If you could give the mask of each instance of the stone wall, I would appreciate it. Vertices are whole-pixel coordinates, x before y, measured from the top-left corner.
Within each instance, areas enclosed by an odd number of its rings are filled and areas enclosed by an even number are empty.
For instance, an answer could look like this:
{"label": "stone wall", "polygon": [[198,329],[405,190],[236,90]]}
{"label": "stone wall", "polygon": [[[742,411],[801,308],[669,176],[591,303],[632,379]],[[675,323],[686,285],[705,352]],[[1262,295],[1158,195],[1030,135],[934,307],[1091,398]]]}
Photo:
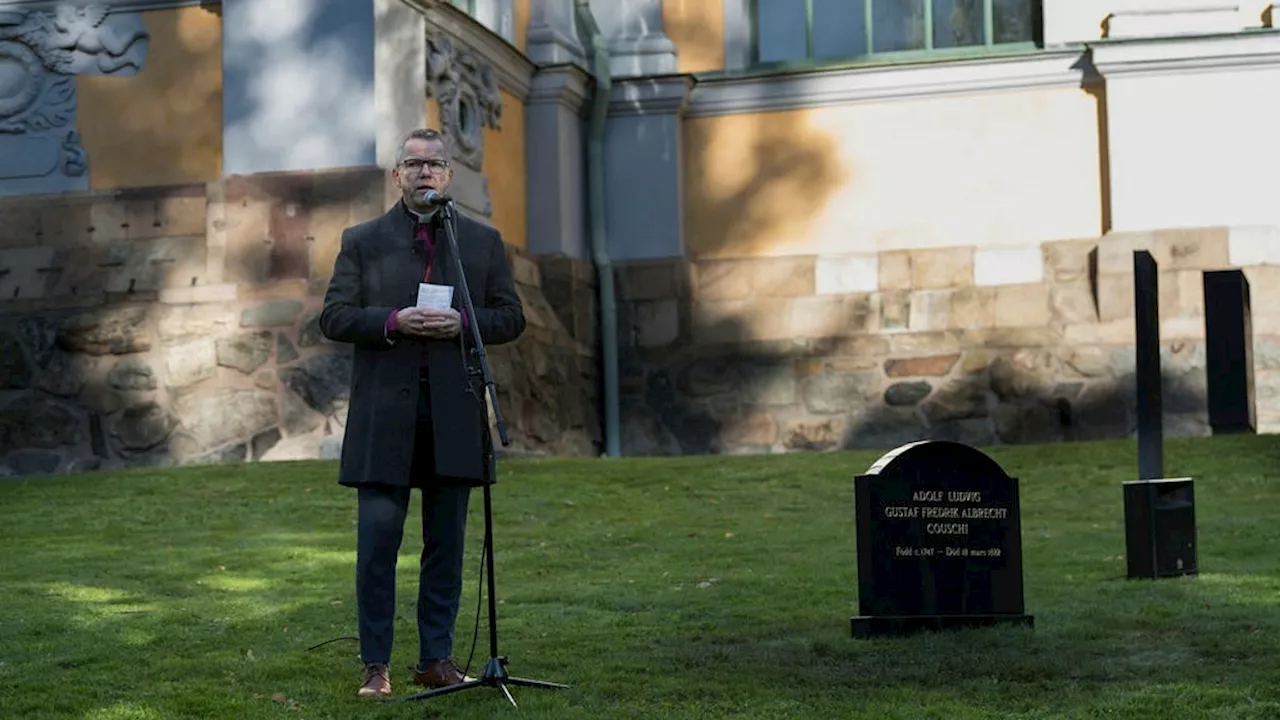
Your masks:
{"label": "stone wall", "polygon": [[[940,248],[833,257],[798,256],[734,260],[654,262],[620,268],[625,453],[634,454],[770,452],[888,447],[923,438],[952,439],[979,445],[1125,437],[1135,432],[1135,406],[1132,250],[1150,249],[1159,264],[1165,427],[1170,436],[1208,433],[1201,271],[1231,267],[1229,249],[1258,240],[1226,227],[1128,234],[1010,249]],[[1252,288],[1258,418],[1262,431],[1280,426],[1280,268],[1255,262],[1246,268]]]}
{"label": "stone wall", "polygon": [[[206,185],[5,200],[0,205],[0,474],[30,474],[95,468],[176,463],[337,457],[345,420],[351,349],[323,339],[316,322],[343,228],[382,213],[395,199],[381,170],[368,169],[339,172],[244,176]],[[517,343],[491,348],[490,355],[514,451],[592,455],[599,443],[595,388],[593,278],[578,262],[545,259],[546,272],[519,250],[508,249],[528,315],[528,330]],[[569,302],[553,312],[543,290]]]}

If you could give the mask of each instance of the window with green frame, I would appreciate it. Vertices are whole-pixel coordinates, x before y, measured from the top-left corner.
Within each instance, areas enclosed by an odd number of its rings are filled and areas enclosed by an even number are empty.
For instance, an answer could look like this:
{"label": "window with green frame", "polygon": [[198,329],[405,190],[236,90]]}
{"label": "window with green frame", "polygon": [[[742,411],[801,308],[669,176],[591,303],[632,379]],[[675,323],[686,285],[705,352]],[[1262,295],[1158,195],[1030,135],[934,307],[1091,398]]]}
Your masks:
{"label": "window with green frame", "polygon": [[469,14],[470,15],[475,16],[476,12],[476,0],[449,0],[450,4]]}
{"label": "window with green frame", "polygon": [[981,51],[1037,47],[1041,37],[1041,0],[751,0],[752,50],[754,64],[853,60],[861,58],[888,58],[923,54],[970,54]]}

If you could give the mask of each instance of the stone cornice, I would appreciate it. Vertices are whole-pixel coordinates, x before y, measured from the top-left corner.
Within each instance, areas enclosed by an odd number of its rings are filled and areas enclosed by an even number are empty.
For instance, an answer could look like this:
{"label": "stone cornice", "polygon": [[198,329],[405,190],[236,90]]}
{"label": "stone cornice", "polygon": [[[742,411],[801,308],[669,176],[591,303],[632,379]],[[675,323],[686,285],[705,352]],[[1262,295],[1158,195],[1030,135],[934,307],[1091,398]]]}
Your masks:
{"label": "stone cornice", "polygon": [[575,63],[541,67],[533,78],[527,104],[543,104],[551,102],[558,103],[575,114],[581,113],[588,98],[593,82],[591,76],[582,68]]}
{"label": "stone cornice", "polygon": [[527,101],[530,92],[532,77],[537,68],[520,50],[467,14],[448,3],[431,0],[403,0],[408,4],[420,10],[429,24],[437,28],[447,36],[472,48],[481,56],[491,62],[501,87],[517,97],[522,102]]}
{"label": "stone cornice", "polygon": [[655,77],[615,80],[612,88],[609,109],[610,116],[644,115],[653,114],[677,114],[683,112],[688,106],[691,91],[695,84],[693,75],[668,75]]}
{"label": "stone cornice", "polygon": [[1272,67],[1280,65],[1280,32],[1265,30],[1226,35],[1106,41],[1089,44],[1090,59],[1097,72],[1108,79],[1125,76],[1142,75],[1164,75],[1177,73]]}
{"label": "stone cornice", "polygon": [[1080,87],[1093,82],[1087,63],[1083,63],[1080,50],[1044,51],[1021,56],[865,67],[850,67],[753,77],[713,76],[699,77],[687,113],[691,117],[819,107],[896,99],[907,99],[982,92],[1053,87]]}

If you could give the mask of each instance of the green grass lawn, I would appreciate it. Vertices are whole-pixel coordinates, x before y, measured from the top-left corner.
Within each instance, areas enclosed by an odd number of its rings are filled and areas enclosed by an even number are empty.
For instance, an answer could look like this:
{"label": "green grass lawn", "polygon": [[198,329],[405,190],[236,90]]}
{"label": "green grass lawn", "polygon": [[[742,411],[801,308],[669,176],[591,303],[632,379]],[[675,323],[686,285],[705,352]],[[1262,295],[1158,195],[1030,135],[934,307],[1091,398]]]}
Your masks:
{"label": "green grass lawn", "polygon": [[[857,614],[852,478],[875,460],[876,453],[626,460],[524,460],[503,462],[495,491],[500,648],[513,675],[571,683],[570,691],[515,689],[518,711],[490,687],[406,704],[355,698],[360,668],[355,641],[341,640],[310,651],[309,646],[353,633],[354,494],[335,485],[335,464],[319,462],[150,470],[0,482],[3,600],[0,606],[0,719],[118,720],[193,718],[909,718],[1277,718],[1280,710],[1280,436],[1169,441],[1166,445],[1166,474],[1196,478],[1200,576],[1154,582],[1125,580],[1121,483],[1136,475],[1134,442],[999,448],[991,452],[1021,483],[1026,599],[1036,629],[999,628],[866,641],[850,638],[849,617]],[[416,659],[414,607],[418,542],[415,501],[401,561],[398,631],[392,678],[397,696],[414,692],[408,668]],[[469,658],[477,608],[482,494],[474,495],[464,608],[458,635],[459,663]],[[488,656],[486,626],[481,622],[472,673]]]}

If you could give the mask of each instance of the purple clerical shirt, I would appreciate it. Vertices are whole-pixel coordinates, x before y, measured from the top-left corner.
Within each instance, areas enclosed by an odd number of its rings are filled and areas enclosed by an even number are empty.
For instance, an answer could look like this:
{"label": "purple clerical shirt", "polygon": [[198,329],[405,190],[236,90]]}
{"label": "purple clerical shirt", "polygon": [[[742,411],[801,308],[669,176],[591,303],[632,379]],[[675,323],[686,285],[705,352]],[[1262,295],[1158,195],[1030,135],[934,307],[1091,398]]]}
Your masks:
{"label": "purple clerical shirt", "polygon": [[[423,282],[427,282],[434,257],[435,247],[435,229],[433,223],[420,221],[416,224],[415,233],[415,242],[423,244],[425,256],[425,268]],[[398,310],[393,310],[388,316],[385,326],[386,335],[389,339],[397,330],[397,318]],[[464,332],[469,329],[468,318],[464,309],[461,315],[462,328]],[[425,366],[427,356],[424,348],[422,356],[422,362]]]}

